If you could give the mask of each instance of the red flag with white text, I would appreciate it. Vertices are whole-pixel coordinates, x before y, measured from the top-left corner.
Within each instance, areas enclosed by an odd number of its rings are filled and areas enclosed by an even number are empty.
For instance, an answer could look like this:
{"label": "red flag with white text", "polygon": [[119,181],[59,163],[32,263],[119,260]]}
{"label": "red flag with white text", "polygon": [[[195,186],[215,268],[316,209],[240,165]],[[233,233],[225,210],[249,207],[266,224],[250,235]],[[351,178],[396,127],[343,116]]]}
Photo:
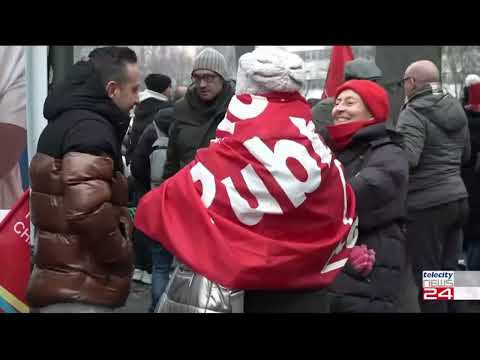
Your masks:
{"label": "red flag with white text", "polygon": [[226,287],[244,289],[299,289],[320,288],[330,284],[346,262],[355,241],[356,213],[354,192],[344,177],[342,166],[314,130],[310,109],[305,99],[299,94],[272,93],[261,96],[245,94],[232,97],[225,119],[217,127],[217,137],[208,148],[198,150],[195,160],[166,181],[158,188],[145,195],[140,202],[135,218],[136,227],[153,239],[160,242],[180,260],[197,272]]}
{"label": "red flag with white text", "polygon": [[344,82],[344,74],[345,64],[354,59],[353,54],[351,46],[333,46],[330,61],[329,67],[326,79],[323,93],[321,99],[329,97],[333,97],[337,88]]}
{"label": "red flag with white text", "polygon": [[30,191],[28,188],[0,224],[0,312],[8,313],[25,312],[29,312],[28,306],[25,304],[27,288],[30,275],[31,265],[30,234],[29,201],[29,195]]}

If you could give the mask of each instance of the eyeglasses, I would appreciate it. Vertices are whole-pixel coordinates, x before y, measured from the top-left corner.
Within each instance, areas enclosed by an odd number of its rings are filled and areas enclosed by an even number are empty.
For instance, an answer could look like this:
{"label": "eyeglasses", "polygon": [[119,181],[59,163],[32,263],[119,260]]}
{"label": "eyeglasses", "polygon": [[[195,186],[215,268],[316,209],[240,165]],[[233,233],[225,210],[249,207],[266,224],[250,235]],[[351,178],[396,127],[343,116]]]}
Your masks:
{"label": "eyeglasses", "polygon": [[199,84],[200,84],[203,79],[206,83],[210,83],[214,81],[218,76],[219,75],[213,74],[205,74],[201,75],[197,74],[193,74],[191,78],[194,83]]}
{"label": "eyeglasses", "polygon": [[407,77],[405,78],[404,78],[401,80],[397,82],[397,86],[401,88],[403,88],[405,84],[405,82],[409,80],[410,79],[414,79],[411,77]]}

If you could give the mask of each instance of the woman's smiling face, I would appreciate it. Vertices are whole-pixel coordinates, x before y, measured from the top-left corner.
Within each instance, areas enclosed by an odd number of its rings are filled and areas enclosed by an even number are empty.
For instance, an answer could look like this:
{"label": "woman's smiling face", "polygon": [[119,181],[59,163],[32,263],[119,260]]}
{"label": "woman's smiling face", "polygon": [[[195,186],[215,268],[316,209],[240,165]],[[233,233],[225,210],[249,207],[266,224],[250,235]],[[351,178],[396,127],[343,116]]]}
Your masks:
{"label": "woman's smiling face", "polygon": [[369,110],[359,95],[351,89],[348,89],[343,91],[337,96],[334,107],[332,111],[332,116],[334,120],[335,124],[350,122],[360,120],[364,120],[371,119],[372,116]]}

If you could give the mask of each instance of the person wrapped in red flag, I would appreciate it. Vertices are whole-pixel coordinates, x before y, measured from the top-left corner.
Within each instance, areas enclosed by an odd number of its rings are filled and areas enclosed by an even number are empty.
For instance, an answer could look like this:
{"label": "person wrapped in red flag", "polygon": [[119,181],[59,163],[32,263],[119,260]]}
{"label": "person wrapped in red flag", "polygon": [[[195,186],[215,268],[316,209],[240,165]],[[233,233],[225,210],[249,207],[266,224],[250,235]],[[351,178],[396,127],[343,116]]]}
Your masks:
{"label": "person wrapped in red flag", "polygon": [[340,269],[345,265],[356,239],[356,224],[355,197],[350,186],[345,180],[342,167],[320,137],[315,133],[308,104],[299,92],[305,80],[305,72],[302,59],[279,48],[261,47],[240,57],[236,93],[230,102],[226,116],[218,126],[216,136],[208,148],[199,150],[194,160],[174,176],[143,197],[138,207],[135,220],[136,227],[150,237],[160,242],[182,262],[207,278],[229,288],[240,289],[281,289],[285,290],[321,288],[331,283]]}

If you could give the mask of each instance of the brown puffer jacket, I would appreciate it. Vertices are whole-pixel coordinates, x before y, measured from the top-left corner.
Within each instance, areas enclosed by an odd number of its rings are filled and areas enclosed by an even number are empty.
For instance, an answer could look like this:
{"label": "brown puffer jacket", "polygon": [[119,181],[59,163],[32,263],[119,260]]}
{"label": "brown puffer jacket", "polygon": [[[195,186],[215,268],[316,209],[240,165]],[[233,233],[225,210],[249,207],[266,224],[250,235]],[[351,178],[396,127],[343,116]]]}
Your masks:
{"label": "brown puffer jacket", "polygon": [[128,202],[127,181],[124,175],[118,171],[114,172],[113,160],[106,156],[99,156],[76,152],[68,152],[61,160],[38,152],[32,160],[30,167],[31,187],[31,219],[37,231],[37,249],[34,260],[35,265],[30,281],[27,296],[28,304],[33,307],[41,307],[56,303],[77,302],[114,307],[122,306],[128,297],[133,269],[133,252],[131,243],[132,223],[126,206]]}

